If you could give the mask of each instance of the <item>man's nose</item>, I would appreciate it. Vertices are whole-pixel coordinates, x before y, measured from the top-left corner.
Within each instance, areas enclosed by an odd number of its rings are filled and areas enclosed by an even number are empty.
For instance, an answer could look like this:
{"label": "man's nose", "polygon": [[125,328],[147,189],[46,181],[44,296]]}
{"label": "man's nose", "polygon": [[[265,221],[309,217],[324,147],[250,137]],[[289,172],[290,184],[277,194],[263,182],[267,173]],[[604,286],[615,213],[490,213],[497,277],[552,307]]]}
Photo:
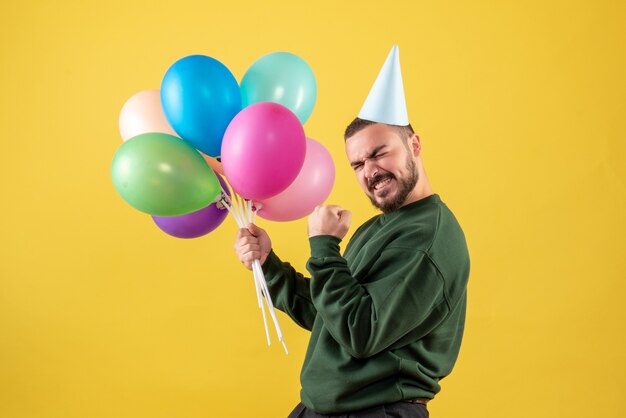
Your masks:
{"label": "man's nose", "polygon": [[364,161],[364,171],[365,177],[369,180],[373,178],[377,175],[379,170],[377,166],[374,161],[368,159]]}

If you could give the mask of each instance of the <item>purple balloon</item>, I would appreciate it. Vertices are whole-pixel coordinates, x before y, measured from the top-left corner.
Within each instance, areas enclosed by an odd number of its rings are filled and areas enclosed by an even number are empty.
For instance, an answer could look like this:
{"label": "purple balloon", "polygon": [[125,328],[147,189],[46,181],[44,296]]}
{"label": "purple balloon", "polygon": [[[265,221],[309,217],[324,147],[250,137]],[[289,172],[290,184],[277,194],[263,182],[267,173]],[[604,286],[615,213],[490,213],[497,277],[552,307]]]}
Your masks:
{"label": "purple balloon", "polygon": [[[187,214],[176,216],[151,216],[158,227],[166,233],[174,237],[187,239],[192,238],[196,238],[207,234],[217,228],[224,220],[228,214],[228,209],[219,209],[215,203],[207,207]],[[228,188],[221,176],[217,175],[223,189],[230,196]]]}

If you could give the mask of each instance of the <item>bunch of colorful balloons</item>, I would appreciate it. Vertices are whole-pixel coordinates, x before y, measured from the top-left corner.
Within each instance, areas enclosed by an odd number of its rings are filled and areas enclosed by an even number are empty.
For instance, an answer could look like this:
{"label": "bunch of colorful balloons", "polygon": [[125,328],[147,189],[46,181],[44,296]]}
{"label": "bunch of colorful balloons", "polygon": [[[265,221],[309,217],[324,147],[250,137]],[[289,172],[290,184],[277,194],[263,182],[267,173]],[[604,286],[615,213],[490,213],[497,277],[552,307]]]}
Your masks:
{"label": "bunch of colorful balloons", "polygon": [[[120,132],[124,141],[114,156],[111,169],[114,186],[127,203],[139,210],[150,214],[158,227],[170,235],[181,238],[195,238],[209,233],[221,224],[229,211],[240,228],[254,221],[257,215],[270,220],[289,221],[306,216],[327,198],[334,184],[335,168],[329,152],[318,142],[305,136],[303,125],[312,113],[317,94],[315,77],[307,63],[295,54],[277,51],[260,58],[246,72],[239,85],[229,69],[216,59],[202,55],[187,56],[175,62],[166,72],[159,90],[148,90],[137,93],[124,104],[119,119]],[[267,303],[279,339],[287,351],[260,264],[257,259],[253,264],[257,301],[262,312],[268,344],[270,340],[263,301]]]}
{"label": "bunch of colorful balloons", "polygon": [[316,82],[312,70],[302,58],[288,52],[275,52],[262,57],[251,65],[239,84],[227,67],[216,59],[202,55],[187,56],[175,62],[166,72],[159,90],[145,90],[134,95],[123,106],[119,120],[120,131],[124,141],[115,154],[111,169],[114,186],[121,196],[134,208],[152,215],[157,226],[170,235],[182,238],[193,238],[207,234],[221,224],[228,212],[217,204],[224,192],[230,196],[229,187],[246,201],[252,201],[260,216],[268,220],[289,221],[304,217],[327,198],[333,186],[335,169],[331,156],[319,142],[305,136],[303,125],[311,115],[317,96]]}

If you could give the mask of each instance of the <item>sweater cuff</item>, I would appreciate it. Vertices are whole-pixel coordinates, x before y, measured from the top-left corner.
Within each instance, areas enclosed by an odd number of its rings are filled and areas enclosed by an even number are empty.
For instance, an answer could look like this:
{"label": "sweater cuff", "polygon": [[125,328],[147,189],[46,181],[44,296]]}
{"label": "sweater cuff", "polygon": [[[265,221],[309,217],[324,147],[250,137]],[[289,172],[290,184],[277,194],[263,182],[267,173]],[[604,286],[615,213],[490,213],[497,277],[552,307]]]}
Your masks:
{"label": "sweater cuff", "polygon": [[321,258],[328,257],[341,256],[339,246],[341,239],[331,235],[317,235],[319,236],[314,236],[309,239],[311,250],[311,258]]}
{"label": "sweater cuff", "polygon": [[269,282],[275,277],[278,272],[280,272],[282,263],[278,256],[271,250],[262,266],[262,270],[267,282]]}

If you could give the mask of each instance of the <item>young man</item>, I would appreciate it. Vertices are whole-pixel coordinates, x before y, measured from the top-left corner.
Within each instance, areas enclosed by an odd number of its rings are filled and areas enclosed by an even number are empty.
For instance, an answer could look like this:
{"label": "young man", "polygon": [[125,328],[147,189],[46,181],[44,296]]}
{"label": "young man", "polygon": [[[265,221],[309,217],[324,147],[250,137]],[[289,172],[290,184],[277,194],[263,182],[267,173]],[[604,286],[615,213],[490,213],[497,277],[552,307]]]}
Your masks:
{"label": "young man", "polygon": [[[338,246],[349,229],[351,213],[338,206],[318,206],[310,216],[308,224],[311,255],[306,267],[312,277],[306,278],[278,258],[265,231],[253,225],[238,232],[235,249],[241,262],[250,269],[253,260],[260,259],[270,292],[276,307],[289,315],[296,323],[312,332],[301,375],[301,402],[289,417],[428,417],[426,403],[440,391],[439,381],[450,373],[458,355],[464,328],[469,259],[464,235],[453,214],[432,190],[422,164],[420,140],[402,115],[382,115],[378,109],[367,119],[363,119],[365,105],[358,117],[349,125],[345,134],[346,154],[362,188],[373,204],[383,212],[359,226],[342,255]],[[377,100],[384,111],[389,108],[389,100]],[[397,61],[397,48],[393,47],[391,59]]]}

